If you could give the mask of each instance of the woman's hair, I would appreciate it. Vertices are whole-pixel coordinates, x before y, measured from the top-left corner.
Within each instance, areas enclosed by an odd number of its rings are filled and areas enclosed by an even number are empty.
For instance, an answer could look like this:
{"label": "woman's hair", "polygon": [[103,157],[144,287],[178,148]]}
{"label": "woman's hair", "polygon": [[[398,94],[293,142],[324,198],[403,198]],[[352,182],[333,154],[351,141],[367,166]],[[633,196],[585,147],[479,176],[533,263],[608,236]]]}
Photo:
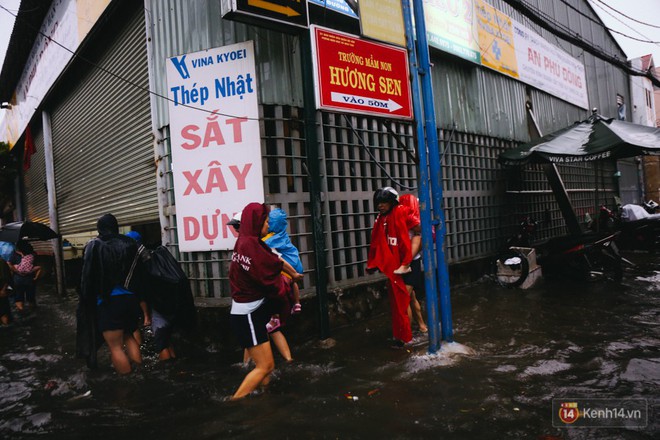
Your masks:
{"label": "woman's hair", "polygon": [[34,250],[30,243],[24,240],[20,240],[16,245],[16,249],[20,252],[25,255],[32,254],[34,253]]}

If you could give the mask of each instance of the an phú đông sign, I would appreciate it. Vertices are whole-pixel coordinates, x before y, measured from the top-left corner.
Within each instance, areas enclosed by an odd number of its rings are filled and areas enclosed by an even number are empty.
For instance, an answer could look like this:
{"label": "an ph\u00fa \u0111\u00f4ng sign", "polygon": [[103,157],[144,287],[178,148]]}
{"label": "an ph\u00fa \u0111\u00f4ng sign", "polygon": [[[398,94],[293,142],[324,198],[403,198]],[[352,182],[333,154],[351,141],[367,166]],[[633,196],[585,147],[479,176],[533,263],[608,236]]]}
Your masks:
{"label": "an ph\u00fa \u0111\u00f4ng sign", "polygon": [[317,108],[331,110],[397,118],[412,119],[413,115],[412,110],[408,63],[406,50],[388,45],[364,40],[352,35],[315,26],[311,26],[313,42],[313,53]]}
{"label": "an ph\u00fa \u0111\u00f4ng sign", "polygon": [[173,178],[176,201],[177,231],[180,249],[184,252],[232,249],[236,240],[235,231],[226,223],[249,202],[264,202],[264,194],[257,92],[253,41],[168,58],[167,71]]}

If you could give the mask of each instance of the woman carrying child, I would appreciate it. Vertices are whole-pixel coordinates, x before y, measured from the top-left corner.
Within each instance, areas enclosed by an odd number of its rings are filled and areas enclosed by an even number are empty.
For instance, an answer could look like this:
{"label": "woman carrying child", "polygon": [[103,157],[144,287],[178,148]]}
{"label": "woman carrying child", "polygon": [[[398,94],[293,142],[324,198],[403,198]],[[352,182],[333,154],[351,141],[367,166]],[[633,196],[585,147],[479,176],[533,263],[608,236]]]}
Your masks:
{"label": "woman carrying child", "polygon": [[270,311],[265,299],[281,297],[287,294],[288,286],[284,283],[280,274],[284,263],[261,239],[268,233],[268,209],[265,204],[253,202],[247,205],[242,212],[238,238],[233,251],[229,272],[232,301],[230,316],[231,327],[241,346],[248,351],[249,357],[255,361],[255,368],[248,373],[231,399],[237,399],[245,397],[260,385],[267,385],[274,367],[274,360],[266,327],[270,317]]}
{"label": "woman carrying child", "polygon": [[36,307],[36,281],[39,276],[42,268],[34,265],[35,257],[35,253],[33,248],[30,243],[24,240],[19,240],[16,246],[16,253],[21,257],[20,262],[14,264],[10,262],[9,266],[13,274],[13,279],[14,299],[17,310],[22,312],[24,305]]}

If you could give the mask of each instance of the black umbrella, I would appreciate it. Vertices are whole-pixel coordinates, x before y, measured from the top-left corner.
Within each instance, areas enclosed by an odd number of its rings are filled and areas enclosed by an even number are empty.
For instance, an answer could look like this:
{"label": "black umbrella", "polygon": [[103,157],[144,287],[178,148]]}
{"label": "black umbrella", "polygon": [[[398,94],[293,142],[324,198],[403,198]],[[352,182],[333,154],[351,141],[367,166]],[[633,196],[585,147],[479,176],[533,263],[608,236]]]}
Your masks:
{"label": "black umbrella", "polygon": [[59,235],[49,227],[44,224],[36,222],[25,221],[23,222],[17,222],[9,223],[0,228],[0,241],[15,243],[22,239],[34,241],[43,240],[47,240],[59,237]]}
{"label": "black umbrella", "polygon": [[522,165],[528,163],[551,163],[560,164],[590,161],[604,159],[618,159],[643,155],[660,155],[660,129],[606,118],[595,113],[587,119],[523,145],[506,151],[500,154],[499,161],[505,165]]}

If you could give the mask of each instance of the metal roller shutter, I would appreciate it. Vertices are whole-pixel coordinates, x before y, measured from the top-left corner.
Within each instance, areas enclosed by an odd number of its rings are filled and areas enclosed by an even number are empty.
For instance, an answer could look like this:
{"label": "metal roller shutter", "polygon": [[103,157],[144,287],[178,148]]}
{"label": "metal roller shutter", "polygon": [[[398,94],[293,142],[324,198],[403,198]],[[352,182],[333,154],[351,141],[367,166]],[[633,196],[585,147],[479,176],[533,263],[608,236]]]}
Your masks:
{"label": "metal roller shutter", "polygon": [[51,114],[60,232],[64,234],[94,230],[97,218],[104,213],[112,212],[122,225],[134,224],[158,220],[158,209],[149,102],[148,89],[148,71],[143,10],[135,14],[101,55],[98,66],[116,74],[112,75],[99,68],[92,68],[72,88]]}
{"label": "metal roller shutter", "polygon": [[31,156],[30,163],[30,167],[24,174],[25,191],[27,210],[27,220],[50,224],[49,219],[48,196],[46,184],[46,175],[44,153],[44,143],[43,132],[41,129],[33,130],[33,138],[35,146],[35,153]]}

